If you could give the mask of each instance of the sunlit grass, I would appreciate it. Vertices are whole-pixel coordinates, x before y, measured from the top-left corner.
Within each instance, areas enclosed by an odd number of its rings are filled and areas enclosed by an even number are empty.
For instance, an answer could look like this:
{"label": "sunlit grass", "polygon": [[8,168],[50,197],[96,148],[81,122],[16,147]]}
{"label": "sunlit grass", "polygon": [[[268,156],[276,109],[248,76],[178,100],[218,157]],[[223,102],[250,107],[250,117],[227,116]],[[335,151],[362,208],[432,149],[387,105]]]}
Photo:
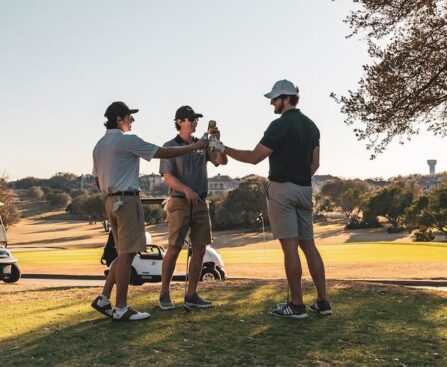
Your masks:
{"label": "sunlit grass", "polygon": [[[180,306],[172,312],[163,312],[155,308],[159,287],[152,285],[131,288],[129,303],[139,309],[151,311],[152,320],[137,324],[114,324],[90,308],[89,304],[99,291],[99,288],[45,289],[2,294],[2,318],[0,332],[0,352],[2,356],[2,366],[113,365],[199,366],[204,365],[223,366],[246,365],[359,366],[445,366],[446,361],[444,352],[447,348],[447,314],[445,294],[398,288],[353,284],[329,283],[330,295],[334,310],[334,316],[322,318],[312,314],[306,321],[276,319],[266,314],[266,310],[285,298],[284,281],[234,281],[201,286],[202,294],[216,303],[215,309],[185,313]],[[310,283],[305,283],[305,301],[308,305],[313,300],[314,290]],[[174,301],[179,305],[183,294],[182,285],[176,284],[173,288]]]}
{"label": "sunlit grass", "polygon": [[[324,260],[329,263],[359,263],[366,262],[421,263],[432,262],[436,263],[447,262],[447,243],[408,243],[382,242],[380,243],[350,243],[320,246],[319,249]],[[103,249],[91,249],[61,250],[14,252],[21,265],[86,265],[97,265]],[[282,263],[283,255],[279,245],[277,249],[265,248],[260,242],[259,246],[247,248],[224,248],[218,250],[225,262],[231,264],[244,264],[251,265],[259,263],[275,264]],[[186,258],[186,251],[183,251],[179,259],[179,263],[184,263]]]}

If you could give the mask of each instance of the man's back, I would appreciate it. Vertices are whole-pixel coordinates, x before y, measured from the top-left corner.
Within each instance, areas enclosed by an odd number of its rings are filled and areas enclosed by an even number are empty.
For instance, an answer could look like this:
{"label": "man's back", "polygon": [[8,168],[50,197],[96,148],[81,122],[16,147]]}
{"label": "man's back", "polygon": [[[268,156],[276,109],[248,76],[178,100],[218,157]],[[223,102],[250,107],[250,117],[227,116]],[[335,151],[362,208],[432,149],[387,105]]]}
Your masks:
{"label": "man's back", "polygon": [[298,109],[290,109],[282,114],[280,118],[272,122],[266,131],[261,141],[262,144],[273,150],[273,152],[269,157],[270,167],[269,176],[269,180],[279,182],[291,182],[301,186],[311,186],[311,170],[312,154],[315,147],[319,145],[320,134],[318,129],[314,123]]}

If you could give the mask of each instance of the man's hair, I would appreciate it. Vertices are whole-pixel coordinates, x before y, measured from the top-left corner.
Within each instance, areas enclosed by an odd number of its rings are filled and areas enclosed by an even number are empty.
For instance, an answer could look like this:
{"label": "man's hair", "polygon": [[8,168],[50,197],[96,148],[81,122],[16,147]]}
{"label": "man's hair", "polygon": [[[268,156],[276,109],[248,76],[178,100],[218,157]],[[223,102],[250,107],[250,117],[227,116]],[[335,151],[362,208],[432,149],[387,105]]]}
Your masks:
{"label": "man's hair", "polygon": [[296,91],[297,91],[296,95],[281,95],[277,98],[282,98],[280,99],[284,100],[288,97],[289,97],[289,101],[291,105],[296,106],[298,104],[299,98],[299,89],[300,88],[296,87]]}
{"label": "man's hair", "polygon": [[179,123],[177,122],[178,120],[182,121],[179,119],[174,121],[175,127],[177,131],[180,131],[181,128]]}
{"label": "man's hair", "polygon": [[107,129],[116,129],[117,127],[117,119],[116,117],[114,121],[112,120],[107,120],[104,124],[104,125],[106,128]]}

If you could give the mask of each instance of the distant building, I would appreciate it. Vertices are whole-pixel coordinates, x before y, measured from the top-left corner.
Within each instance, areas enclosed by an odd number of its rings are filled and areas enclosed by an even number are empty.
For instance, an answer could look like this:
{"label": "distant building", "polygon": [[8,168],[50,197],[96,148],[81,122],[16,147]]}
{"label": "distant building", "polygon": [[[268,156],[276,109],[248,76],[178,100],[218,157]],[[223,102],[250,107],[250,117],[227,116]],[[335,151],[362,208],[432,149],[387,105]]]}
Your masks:
{"label": "distant building", "polygon": [[226,175],[222,175],[218,174],[218,175],[208,179],[208,191],[210,194],[215,193],[219,193],[236,189],[239,185],[241,181],[232,178]]}
{"label": "distant building", "polygon": [[417,180],[420,186],[422,187],[425,192],[429,192],[439,185],[444,184],[442,183],[447,183],[447,175],[445,174],[434,174],[436,175],[419,176]]}

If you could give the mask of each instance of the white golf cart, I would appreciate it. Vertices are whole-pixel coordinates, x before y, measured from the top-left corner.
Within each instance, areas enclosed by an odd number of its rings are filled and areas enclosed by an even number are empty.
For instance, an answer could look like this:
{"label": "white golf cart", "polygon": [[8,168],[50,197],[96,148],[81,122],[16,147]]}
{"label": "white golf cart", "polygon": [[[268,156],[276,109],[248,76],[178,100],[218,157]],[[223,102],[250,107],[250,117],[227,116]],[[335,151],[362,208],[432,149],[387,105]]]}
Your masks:
{"label": "white golf cart", "polygon": [[[131,270],[130,284],[135,285],[141,285],[147,282],[161,282],[161,277],[162,263],[166,250],[161,246],[153,244],[150,233],[146,231],[146,250],[137,254],[134,258],[132,263]],[[218,281],[222,281],[226,279],[226,274],[223,260],[219,253],[210,245],[208,245],[205,252],[200,280],[205,282]],[[174,271],[173,281],[180,281],[185,280],[186,274],[181,274]],[[104,272],[107,277],[109,271],[108,267]],[[113,241],[113,237],[110,232],[109,239]]]}
{"label": "white golf cart", "polygon": [[[0,279],[7,283],[12,283],[16,282],[20,279],[21,275],[20,269],[17,264],[17,259],[11,255],[10,251],[6,249],[8,241],[6,231],[2,221],[1,214],[0,217]],[[0,206],[4,205],[0,202]]]}

